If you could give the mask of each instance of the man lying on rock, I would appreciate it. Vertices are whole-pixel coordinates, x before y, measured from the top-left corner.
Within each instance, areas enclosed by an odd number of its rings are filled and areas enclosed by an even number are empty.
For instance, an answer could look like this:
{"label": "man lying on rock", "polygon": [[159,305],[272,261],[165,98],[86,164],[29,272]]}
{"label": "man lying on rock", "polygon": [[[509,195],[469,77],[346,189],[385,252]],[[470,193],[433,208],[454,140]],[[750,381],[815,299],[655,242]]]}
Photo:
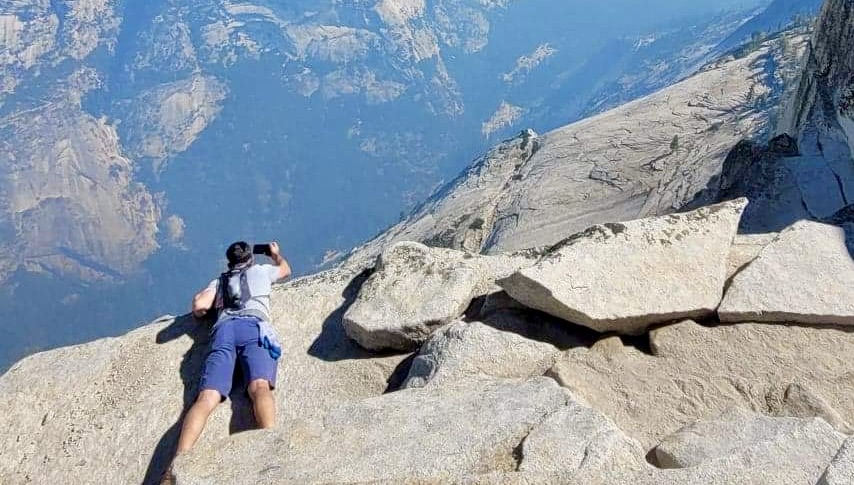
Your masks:
{"label": "man lying on rock", "polygon": [[[212,412],[230,393],[236,363],[241,365],[247,392],[252,401],[255,418],[260,429],[274,426],[276,409],[272,391],[275,387],[278,360],[282,351],[270,322],[270,298],[272,283],[291,275],[291,270],[276,242],[251,248],[245,241],[232,243],[227,250],[228,270],[195,295],[192,302],[192,314],[200,319],[212,309],[218,311],[218,318],[212,329],[210,347],[204,364],[198,397],[184,418],[177,448],[177,454],[186,453],[194,446]],[[268,255],[276,265],[254,263],[254,253]],[[164,477],[165,484],[171,480],[171,468]]]}

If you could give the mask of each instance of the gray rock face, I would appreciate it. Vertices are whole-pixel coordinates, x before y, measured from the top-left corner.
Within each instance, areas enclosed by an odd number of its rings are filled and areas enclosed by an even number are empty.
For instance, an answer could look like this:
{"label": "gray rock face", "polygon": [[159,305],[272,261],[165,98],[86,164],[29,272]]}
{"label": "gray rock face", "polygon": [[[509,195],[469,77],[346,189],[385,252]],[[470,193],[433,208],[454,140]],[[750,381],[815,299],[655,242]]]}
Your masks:
{"label": "gray rock face", "polygon": [[746,200],[738,200],[686,213],[615,224],[596,226],[570,238],[553,248],[534,266],[523,269],[508,278],[499,281],[499,285],[512,297],[530,307],[601,332],[614,331],[626,334],[639,334],[653,324],[689,317],[694,318],[712,314],[719,304],[727,274],[729,253]]}
{"label": "gray rock face", "polygon": [[820,480],[817,485],[845,485],[854,483],[854,438],[849,438],[843,445]]}
{"label": "gray rock face", "polygon": [[854,355],[854,335],[837,329],[748,324],[730,326],[704,327],[692,322],[684,322],[654,330],[650,337],[652,355],[645,354],[632,347],[612,345],[590,349],[579,348],[566,351],[549,374],[595,409],[603,413],[630,436],[640,441],[647,450],[665,436],[698,420],[716,417],[734,405],[776,416],[821,417],[847,432],[854,421],[854,406],[848,396],[854,389],[854,364],[847,356]]}
{"label": "gray rock face", "polygon": [[727,322],[751,321],[762,322],[790,322],[794,323],[854,325],[854,260],[847,247],[845,231],[838,227],[806,221],[802,221],[785,230],[762,250],[759,256],[734,277],[718,311],[721,320]]}
{"label": "gray rock face", "polygon": [[432,385],[441,385],[461,380],[471,375],[483,375],[506,378],[525,378],[533,376],[540,376],[553,366],[559,350],[554,346],[547,343],[530,340],[510,331],[503,331],[476,321],[470,322],[458,321],[436,332],[422,347],[413,361],[404,387],[411,388]]}
{"label": "gray rock face", "polygon": [[[372,257],[396,240],[446,241],[448,246],[487,253],[498,253],[556,244],[566,236],[602,222],[628,220],[665,214],[687,206],[720,172],[725,157],[739,140],[761,133],[768,127],[768,117],[756,108],[762,98],[777,96],[763,68],[792,64],[794,59],[784,60],[776,45],[769,43],[742,58],[723,61],[657,93],[599,115],[538,136],[532,152],[529,132],[495,148],[460,178],[402,222],[356,251],[355,257]],[[675,134],[679,141],[675,151],[669,148]]]}
{"label": "gray rock face", "polygon": [[484,257],[460,251],[428,247],[413,241],[394,244],[378,258],[375,271],[362,288],[356,300],[344,316],[344,324],[349,336],[365,348],[375,350],[387,349],[412,350],[428,339],[435,330],[449,324],[464,313],[476,296],[484,295],[491,289],[496,278],[508,275],[524,264],[533,264],[533,260],[526,254],[496,257]]}
{"label": "gray rock face", "polygon": [[[789,112],[789,121],[795,128],[816,127],[816,121],[823,121],[823,135],[840,128],[850,142],[852,111],[851,77],[854,72],[854,55],[848,47],[854,38],[854,26],[851,21],[854,6],[847,0],[826,0],[816,26],[813,42],[807,58],[798,92],[799,96]],[[829,123],[836,117],[838,124]],[[826,101],[831,103],[822,106]]]}
{"label": "gray rock face", "polygon": [[792,135],[797,141],[798,153],[787,152],[783,157],[773,144],[768,147],[748,142],[741,143],[730,153],[722,171],[721,186],[723,197],[746,196],[752,201],[743,219],[743,229],[752,232],[778,231],[801,219],[822,220],[849,203],[854,187],[854,94],[851,81],[854,76],[854,56],[850,47],[854,39],[853,5],[847,0],[826,0],[817,22],[813,37],[806,50],[798,79],[789,86],[780,110],[776,133]]}
{"label": "gray rock face", "polygon": [[717,417],[690,425],[663,439],[654,450],[658,465],[664,468],[689,468],[732,455],[741,450],[747,450],[761,447],[774,442],[787,442],[796,443],[805,448],[814,447],[813,440],[831,444],[826,448],[839,447],[844,438],[842,434],[834,431],[830,425],[819,418],[806,419],[796,418],[775,418],[759,415],[741,408],[734,408]]}
{"label": "gray rock face", "polygon": [[211,442],[176,463],[177,483],[183,485],[269,483],[272,476],[280,484],[343,483],[459,476],[516,469],[514,451],[530,429],[567,404],[567,396],[551,379],[536,378],[525,381],[511,381],[491,379],[467,380],[456,386],[405,390],[333,409],[317,423],[286,423],[272,431],[247,433],[219,442]]}

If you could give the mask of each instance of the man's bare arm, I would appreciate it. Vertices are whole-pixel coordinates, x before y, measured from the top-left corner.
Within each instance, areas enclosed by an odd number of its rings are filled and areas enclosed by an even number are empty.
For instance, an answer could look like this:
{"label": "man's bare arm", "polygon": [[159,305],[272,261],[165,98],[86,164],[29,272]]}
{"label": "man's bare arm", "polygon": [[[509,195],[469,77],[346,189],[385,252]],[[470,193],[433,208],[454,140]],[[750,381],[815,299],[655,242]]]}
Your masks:
{"label": "man's bare arm", "polygon": [[270,242],[270,256],[276,266],[279,268],[278,279],[283,279],[289,277],[291,274],[291,269],[286,259],[280,254],[280,250],[277,242]]}
{"label": "man's bare arm", "polygon": [[206,288],[195,295],[192,301],[192,312],[195,317],[200,318],[204,316],[213,306],[216,295],[216,291],[210,288]]}

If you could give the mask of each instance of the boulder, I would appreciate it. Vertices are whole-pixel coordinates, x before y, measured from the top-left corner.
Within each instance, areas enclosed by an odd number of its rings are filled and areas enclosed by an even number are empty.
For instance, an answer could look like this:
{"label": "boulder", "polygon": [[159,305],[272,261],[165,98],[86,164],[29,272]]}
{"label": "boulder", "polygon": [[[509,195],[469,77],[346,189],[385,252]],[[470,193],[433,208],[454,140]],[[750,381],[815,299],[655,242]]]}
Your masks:
{"label": "boulder", "polygon": [[582,470],[586,473],[593,474],[626,464],[636,464],[645,453],[637,442],[627,437],[615,424],[598,412],[574,400],[570,400],[568,404],[550,416],[531,431],[522,446],[522,458],[518,470],[530,476],[552,476],[559,475],[568,479]]}
{"label": "boulder", "polygon": [[[657,469],[639,466],[632,468],[626,466],[616,467],[592,479],[592,483],[628,483],[639,485],[809,485],[816,483],[824,468],[845,438],[820,419],[794,420],[783,418],[769,418],[757,415],[745,415],[737,420],[747,426],[749,430],[760,429],[758,435],[740,435],[732,423],[727,422],[728,417],[695,423],[693,429],[704,434],[708,442],[704,443],[696,437],[678,436],[695,442],[699,448],[683,447],[678,458],[696,463],[692,466],[678,469]],[[785,430],[776,434],[761,430],[765,427]],[[735,443],[727,444],[727,437],[734,439]],[[724,432],[717,432],[717,426],[723,426]],[[676,442],[678,438],[665,440],[670,443]]]}
{"label": "boulder", "polygon": [[665,438],[654,449],[657,465],[664,468],[688,468],[697,466],[735,454],[742,450],[754,449],[776,443],[784,443],[797,442],[801,447],[810,449],[823,446],[827,449],[838,448],[844,440],[843,435],[833,430],[831,426],[820,418],[803,419],[799,418],[776,418],[760,415],[741,408],[733,408],[718,417],[692,424]]}
{"label": "boulder", "polygon": [[404,387],[423,387],[429,383],[435,385],[457,381],[467,376],[482,374],[496,377],[517,378],[540,376],[553,366],[559,349],[550,344],[528,339],[516,333],[500,330],[477,321],[471,322],[458,321],[436,332],[422,347],[413,361]]}
{"label": "boulder", "polygon": [[[194,401],[208,342],[209,323],[188,317],[167,317],[122,336],[33,355],[14,365],[0,380],[0,483],[13,485],[29,483],[156,483],[173,457],[183,411]],[[365,277],[337,269],[275,287],[272,296],[272,322],[281,337],[283,352],[275,395],[281,420],[322,415],[341,404],[384,394],[391,377],[405,356],[374,356],[357,345],[342,331],[341,316]],[[254,427],[250,405],[244,394],[236,389],[231,398],[212,414],[199,445]]]}
{"label": "boulder", "polygon": [[495,279],[508,275],[526,264],[534,264],[533,256],[523,253],[506,256],[486,257],[466,252],[440,248],[431,248],[416,242],[403,242],[392,245],[378,258],[374,272],[361,289],[356,300],[344,315],[344,325],[348,335],[366,349],[376,350],[393,349],[410,352],[426,341],[435,330],[453,322],[465,312],[474,298],[492,291]]}
{"label": "boulder", "polygon": [[727,276],[729,251],[747,200],[739,199],[690,212],[617,224],[597,225],[564,241],[553,248],[535,264],[499,281],[499,285],[511,296],[526,305],[571,322],[586,326],[600,332],[614,331],[625,334],[641,334],[651,325],[677,319],[702,317],[713,314],[720,302]]}
{"label": "boulder", "polygon": [[849,485],[854,483],[854,438],[849,438],[844,444],[832,461],[830,465],[821,478],[817,485]]}
{"label": "boulder", "polygon": [[707,327],[688,321],[654,330],[650,335],[650,355],[630,346],[622,346],[612,338],[607,345],[572,349],[564,353],[548,373],[577,396],[608,417],[630,436],[640,441],[645,449],[649,449],[666,436],[698,420],[712,418],[735,406],[779,416],[836,416],[840,431],[848,430],[854,419],[854,402],[849,398],[854,392],[854,361],[847,356],[854,355],[854,334],[839,329],[755,324]]}
{"label": "boulder", "polygon": [[776,239],[765,247],[757,258],[733,278],[718,311],[721,321],[728,322],[784,322],[812,324],[854,325],[854,261],[846,246],[845,231],[838,227],[807,221],[800,221],[780,233]]}
{"label": "boulder", "polygon": [[464,312],[477,294],[485,278],[478,266],[468,261],[477,257],[463,252],[436,248],[429,248],[419,243],[405,242],[393,245],[378,258],[374,273],[362,288],[356,300],[344,315],[344,323],[347,334],[365,348],[377,350],[387,349],[412,350],[427,339],[434,330],[450,323]]}
{"label": "boulder", "polygon": [[517,463],[514,451],[532,428],[566,405],[568,398],[553,380],[540,377],[523,381],[488,378],[467,380],[456,386],[441,386],[404,390],[333,409],[315,423],[287,422],[275,429],[246,433],[216,442],[210,442],[176,461],[175,473],[179,485],[270,483],[274,476],[277,484],[347,483],[383,480],[391,482],[434,477],[458,477],[493,472],[507,472],[515,470]]}

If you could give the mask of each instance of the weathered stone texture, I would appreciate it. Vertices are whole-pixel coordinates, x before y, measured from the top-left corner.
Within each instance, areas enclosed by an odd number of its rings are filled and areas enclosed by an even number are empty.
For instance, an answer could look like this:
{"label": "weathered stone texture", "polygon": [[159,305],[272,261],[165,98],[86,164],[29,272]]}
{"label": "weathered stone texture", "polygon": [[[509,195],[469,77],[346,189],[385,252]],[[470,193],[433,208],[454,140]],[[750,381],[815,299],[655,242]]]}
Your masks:
{"label": "weathered stone texture", "polygon": [[640,441],[645,448],[651,448],[662,438],[697,420],[712,418],[735,406],[778,416],[821,417],[847,432],[854,421],[854,407],[848,395],[854,391],[854,362],[847,356],[854,355],[854,334],[837,329],[751,324],[705,327],[689,321],[654,330],[650,337],[652,356],[629,346],[612,345],[590,349],[579,348],[566,351],[549,374],[594,408],[602,412],[630,436]]}
{"label": "weathered stone texture", "polygon": [[511,296],[526,305],[571,322],[583,325],[601,332],[613,331],[625,334],[641,334],[651,325],[683,318],[696,318],[711,315],[719,305],[727,275],[729,253],[746,201],[738,200],[700,209],[696,211],[634,221],[596,226],[569,238],[552,249],[534,266],[523,269],[498,283]]}

